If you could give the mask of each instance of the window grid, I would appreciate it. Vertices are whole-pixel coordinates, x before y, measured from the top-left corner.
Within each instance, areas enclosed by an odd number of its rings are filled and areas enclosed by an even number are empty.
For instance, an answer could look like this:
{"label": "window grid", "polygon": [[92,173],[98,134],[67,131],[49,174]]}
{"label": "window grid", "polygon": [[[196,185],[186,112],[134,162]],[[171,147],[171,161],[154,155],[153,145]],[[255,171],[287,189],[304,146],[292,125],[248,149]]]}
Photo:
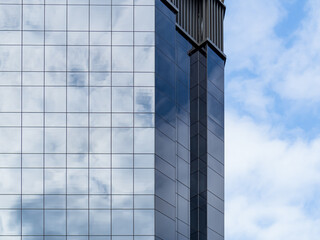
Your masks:
{"label": "window grid", "polygon": [[[9,79],[4,82],[0,80],[0,89],[10,88],[12,89],[17,88],[20,92],[19,100],[20,102],[20,112],[10,108],[4,109],[0,105],[0,114],[7,117],[13,117],[15,113],[20,114],[20,124],[12,123],[6,120],[6,124],[0,124],[0,129],[8,130],[12,129],[14,130],[20,128],[20,150],[18,151],[12,148],[0,149],[0,155],[6,158],[8,154],[13,157],[18,154],[20,155],[20,166],[15,165],[9,166],[0,161],[0,170],[9,170],[20,169],[20,194],[14,194],[4,193],[0,187],[0,194],[3,196],[18,196],[20,199],[20,208],[10,207],[0,207],[0,219],[2,210],[20,210],[20,228],[19,232],[7,234],[5,232],[0,234],[0,238],[7,236],[11,236],[14,238],[20,236],[19,239],[23,236],[33,236],[37,237],[54,236],[59,236],[63,237],[70,236],[93,236],[98,235],[93,232],[91,232],[90,221],[91,214],[90,209],[95,210],[106,210],[110,211],[110,217],[109,221],[112,225],[111,218],[112,220],[113,209],[118,210],[123,208],[112,208],[112,203],[111,196],[113,196],[112,192],[105,194],[98,194],[91,192],[91,178],[92,170],[108,170],[110,173],[109,177],[110,179],[110,188],[112,185],[112,172],[118,169],[128,169],[132,170],[132,181],[135,179],[136,170],[150,170],[154,168],[154,164],[143,167],[143,160],[138,160],[139,157],[144,156],[153,156],[155,151],[151,152],[137,149],[135,143],[135,137],[139,137],[140,132],[146,129],[154,129],[154,122],[150,126],[145,123],[140,123],[142,114],[145,116],[149,115],[153,116],[149,119],[154,119],[154,108],[148,109],[141,103],[139,101],[144,101],[143,99],[137,100],[138,102],[134,102],[135,96],[140,96],[140,94],[145,94],[144,97],[154,105],[154,96],[149,98],[149,93],[143,90],[154,89],[154,84],[148,85],[139,85],[135,86],[135,79],[130,87],[132,90],[132,110],[128,112],[120,112],[123,113],[132,114],[132,126],[128,127],[124,126],[117,126],[117,129],[131,129],[132,133],[132,140],[133,142],[131,155],[138,157],[133,159],[132,167],[114,167],[113,169],[112,162],[113,156],[123,155],[126,153],[113,153],[112,141],[110,141],[110,150],[104,152],[96,151],[92,152],[91,138],[92,138],[94,130],[98,130],[97,132],[104,129],[110,129],[109,139],[113,137],[113,125],[112,118],[110,120],[110,125],[106,124],[105,126],[91,126],[91,115],[104,114],[108,114],[112,116],[112,91],[114,84],[111,77],[111,81],[109,85],[103,85],[95,84],[91,85],[91,73],[108,73],[112,75],[111,73],[126,73],[124,72],[133,73],[154,73],[154,69],[148,70],[143,70],[135,69],[134,57],[136,47],[134,37],[133,40],[132,45],[117,45],[123,47],[128,46],[132,47],[132,67],[133,67],[132,71],[114,71],[111,69],[107,71],[95,70],[91,69],[91,46],[95,47],[96,46],[102,47],[109,46],[117,46],[112,44],[112,38],[111,40],[111,44],[102,45],[90,44],[91,39],[90,22],[90,6],[103,6],[101,5],[91,4],[73,4],[71,5],[74,6],[88,7],[88,30],[84,31],[81,30],[77,31],[68,30],[68,8],[71,4],[51,4],[44,3],[40,4],[29,4],[23,3],[16,4],[2,3],[0,0],[0,10],[2,6],[21,6],[21,17],[20,21],[21,26],[20,30],[7,30],[1,29],[1,22],[0,25],[0,32],[16,32],[20,31],[21,41],[22,44],[1,43],[0,46],[7,46],[20,48],[20,71],[13,71],[0,68],[0,72],[5,74],[8,73],[16,73],[20,74],[20,84],[10,83]],[[43,30],[23,30],[24,24],[24,10],[23,6],[39,6],[43,11],[44,16],[43,19],[43,25],[46,26],[46,6],[58,6],[65,7],[66,11],[66,27],[65,31],[57,30],[45,30],[45,26]],[[68,196],[80,196],[83,194],[69,193],[69,185],[73,181],[68,178],[70,172],[79,171],[87,171],[87,191],[86,195],[88,198],[86,208],[81,207],[79,208],[75,207],[69,208]],[[79,113],[83,115],[87,114],[87,126],[83,125],[81,126],[69,124],[69,116],[78,113],[76,111],[71,112],[67,100],[73,97],[67,90],[75,88],[84,88],[86,92],[86,98],[87,110]],[[78,152],[76,151],[70,153],[70,144],[69,140],[71,137],[69,134],[69,130],[84,130],[87,128],[86,134],[87,136],[86,146],[87,150],[83,154],[87,160],[87,166],[69,166],[70,161],[69,157]],[[92,111],[92,106],[91,90],[95,87],[103,87],[110,88],[110,111]],[[68,49],[74,46],[81,47],[87,47],[87,71],[69,69],[68,65],[69,57],[70,57]],[[87,226],[88,234],[74,235],[68,233],[69,231],[73,231],[68,224],[69,217],[70,217],[74,210],[82,210],[87,211],[87,215],[88,219],[87,223],[88,227]],[[146,206],[144,209],[139,202],[137,202],[141,206],[136,207],[136,203],[135,196],[153,196],[153,192],[136,194],[135,185],[133,181],[132,184],[132,191],[129,196],[132,197],[133,204],[131,208],[126,208],[123,210],[132,212],[132,228],[131,235],[124,235],[131,239],[130,236],[151,236],[154,234],[135,234],[135,225],[134,217],[137,210],[141,214],[145,211],[153,211],[154,207]],[[28,192],[32,190],[23,188],[26,183],[23,179],[26,173],[31,170],[34,171],[42,170],[42,183],[40,183],[42,194],[32,194],[23,192],[26,190]],[[32,235],[25,232],[24,223],[29,220],[24,220],[24,213],[31,213],[32,210],[35,213],[42,213],[39,215],[42,219],[43,229],[42,234]],[[64,219],[65,234],[47,234],[49,230],[46,222],[53,210],[60,210],[64,212],[62,215]],[[64,57],[65,61],[63,70],[62,68],[52,70],[47,68],[47,55],[50,51],[49,47],[58,47],[65,49]],[[40,61],[42,65],[42,71],[38,67],[40,66],[34,66],[30,65],[33,69],[25,69],[24,67],[26,55],[24,55],[24,49],[29,47],[37,47],[40,51],[43,59]],[[61,111],[60,101],[58,101],[59,109],[58,111],[48,111],[51,107],[48,108],[47,103],[47,99],[50,95],[50,91],[51,89],[59,90],[59,92],[66,91],[62,97],[65,111]],[[60,175],[65,177],[65,183],[60,193],[56,192],[49,192],[52,186],[48,186],[47,183],[50,174],[57,170],[62,171]],[[24,108],[26,103],[24,99],[28,98],[27,94],[29,90],[33,92],[38,89],[40,93],[41,108],[42,110],[35,111]],[[87,36],[88,45],[84,44],[78,45],[68,44],[68,33],[72,33],[75,32],[88,33]],[[90,206],[91,202],[90,196],[94,197],[104,195],[110,198],[110,206],[106,208],[99,208]],[[68,81],[70,77],[69,73],[76,73],[74,72],[87,75],[87,84],[79,86],[75,85],[71,85]],[[65,44],[47,44],[47,32],[58,33],[65,33]],[[36,44],[31,43],[25,44],[24,35],[26,31],[34,33],[39,33],[43,35],[43,39],[42,43]],[[60,131],[62,135],[59,137],[64,140],[64,144],[54,147],[61,150],[48,150],[48,145],[50,145],[49,134],[53,132],[54,137]],[[108,167],[91,166],[91,162],[96,161],[92,159],[100,154],[104,154],[105,157],[109,156],[111,160]],[[64,197],[64,207],[59,207],[51,208],[47,206],[47,197],[60,197]],[[56,73],[65,74],[65,79],[59,84],[51,85],[47,73]],[[37,83],[31,82],[25,82],[25,73],[38,73],[42,75],[42,81]],[[29,198],[35,198],[40,197],[43,206],[32,206],[24,207],[25,201],[22,196]],[[61,116],[65,115],[65,120],[59,123],[47,126],[47,123],[49,116],[54,115],[58,116],[59,113]],[[41,146],[41,150],[39,147],[40,145],[34,146],[30,143],[33,143],[35,135],[27,136],[28,131],[33,134],[38,134],[37,138]],[[26,117],[30,117],[34,116],[36,121],[40,116],[41,121],[38,123],[26,122]],[[154,54],[154,42],[153,44],[137,45],[139,49],[143,47],[148,47],[153,49],[153,56]],[[110,225],[110,233],[102,236],[111,236],[113,227]],[[110,48],[110,52],[111,56],[110,61],[110,66],[112,66],[112,48]],[[60,163],[56,162],[52,162],[55,157],[57,162],[58,157],[62,159]],[[26,157],[33,158],[31,162],[25,162]],[[34,159],[41,159],[42,156],[42,163],[40,164]],[[134,17],[134,5],[131,5],[132,13]],[[120,86],[114,85],[118,88],[125,88],[125,86]],[[154,95],[154,91],[150,91],[150,96]],[[61,100],[58,96],[55,99]],[[134,23],[132,31],[134,32]],[[128,5],[120,5],[123,6],[130,6]],[[29,138],[29,141],[24,141]],[[53,163],[59,165],[52,165]],[[111,34],[114,31],[110,31]],[[148,30],[146,33],[150,33]],[[34,67],[37,67],[36,71]],[[31,107],[35,107],[29,104]],[[136,112],[135,109],[139,109]],[[49,102],[53,100],[52,98]],[[122,195],[125,196],[128,194]],[[133,76],[134,80],[135,76]]]}

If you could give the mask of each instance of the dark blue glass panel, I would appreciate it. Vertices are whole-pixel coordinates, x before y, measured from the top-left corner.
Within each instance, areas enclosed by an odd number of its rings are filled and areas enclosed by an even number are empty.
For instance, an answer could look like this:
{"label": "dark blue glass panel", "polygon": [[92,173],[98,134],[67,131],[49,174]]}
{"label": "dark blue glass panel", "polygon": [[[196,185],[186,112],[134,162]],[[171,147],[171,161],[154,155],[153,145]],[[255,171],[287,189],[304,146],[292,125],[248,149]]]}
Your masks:
{"label": "dark blue glass panel", "polygon": [[176,88],[177,94],[177,103],[183,108],[187,111],[189,111],[189,91],[188,87],[183,84],[179,81],[177,81],[177,90]]}
{"label": "dark blue glass panel", "polygon": [[207,47],[207,55],[209,59],[213,60],[222,68],[224,68],[225,63],[223,59],[216,54],[210,47]]}
{"label": "dark blue glass panel", "polygon": [[157,114],[162,117],[167,121],[173,126],[175,126],[176,118],[176,110],[175,103],[159,91],[156,90],[156,108],[155,106],[156,112]]}
{"label": "dark blue glass panel", "polygon": [[223,164],[224,162],[224,145],[223,141],[216,136],[212,133],[209,130],[208,132],[208,153],[219,161]]}
{"label": "dark blue glass panel", "polygon": [[167,40],[167,42],[173,46],[175,46],[175,24],[166,16],[168,15],[164,15],[162,11],[159,11],[159,8],[156,8],[156,34],[161,34],[162,38]]}
{"label": "dark blue glass panel", "polygon": [[179,181],[186,185],[189,185],[190,180],[189,164],[182,159],[178,158],[178,176],[177,176]]}
{"label": "dark blue glass panel", "polygon": [[224,220],[223,213],[222,213],[216,209],[210,206],[208,206],[208,227],[212,229],[213,230],[218,233],[218,234],[223,236],[224,232]]}
{"label": "dark blue glass panel", "polygon": [[224,126],[224,105],[217,101],[217,99],[212,96],[209,93],[208,96],[208,116],[213,119],[222,127]]}
{"label": "dark blue glass panel", "polygon": [[223,178],[218,174],[214,171],[212,169],[208,168],[208,190],[210,191],[221,199],[224,199],[224,191]]}
{"label": "dark blue glass panel", "polygon": [[168,97],[173,101],[175,100],[175,91],[174,84],[172,87],[171,83],[173,82],[169,82],[164,78],[156,77],[156,88]]}
{"label": "dark blue glass panel", "polygon": [[224,72],[222,68],[214,61],[212,59],[208,58],[208,81],[210,81],[214,84],[222,91],[224,91]]}
{"label": "dark blue glass panel", "polygon": [[173,45],[169,44],[168,43],[165,39],[162,38],[162,35],[156,34],[156,40],[155,38],[156,43],[156,47],[164,54],[169,58],[171,59],[169,60],[175,61],[175,47],[174,49]]}
{"label": "dark blue glass panel", "polygon": [[156,231],[156,235],[158,236],[162,239],[170,240],[174,240],[175,238],[176,233],[175,232],[175,221],[158,212],[156,212],[156,224],[157,226]]}
{"label": "dark blue glass panel", "polygon": [[178,119],[177,122],[177,129],[178,135],[177,133],[178,138],[178,142],[182,144],[184,147],[189,148],[189,127],[185,123]]}
{"label": "dark blue glass panel", "polygon": [[186,52],[190,51],[192,48],[192,46],[187,39],[183,37],[180,33],[177,32],[176,36],[177,40],[178,43],[184,48]]}
{"label": "dark blue glass panel", "polygon": [[160,10],[163,13],[174,23],[175,23],[176,17],[176,16],[168,7],[163,4],[161,0],[156,0],[155,3],[156,8]]}
{"label": "dark blue glass panel", "polygon": [[160,132],[161,131],[156,130],[156,154],[169,163],[173,166],[176,166],[176,155],[175,146],[176,144],[165,135]]}
{"label": "dark blue glass panel", "polygon": [[172,165],[160,158],[161,157],[156,156],[156,162],[155,160],[156,169],[160,171],[164,174],[171,178],[171,179],[175,179],[176,170]]}
{"label": "dark blue glass panel", "polygon": [[173,62],[165,55],[160,51],[156,49],[156,60],[155,58],[156,66],[156,75],[160,77],[164,80],[168,82],[173,86],[175,86],[175,69],[174,62]]}
{"label": "dark blue glass panel", "polygon": [[212,82],[208,81],[208,85],[207,90],[208,88],[208,93],[214,96],[219,102],[224,103],[224,96],[223,92],[216,87]]}
{"label": "dark blue glass panel", "polygon": [[219,174],[222,176],[224,176],[224,168],[223,164],[214,158],[210,155],[208,155],[208,166],[214,170]]}
{"label": "dark blue glass panel", "polygon": [[176,128],[175,128],[171,125],[165,120],[157,115],[156,116],[156,125],[155,123],[156,129],[157,129],[162,132],[162,133],[166,135],[174,141],[175,141],[176,137]]}
{"label": "dark blue glass panel", "polygon": [[180,68],[176,68],[176,80],[181,82],[187,87],[189,87],[189,75],[188,77],[189,71],[187,72],[184,71]]}
{"label": "dark blue glass panel", "polygon": [[156,171],[155,176],[156,181],[155,192],[157,196],[174,206],[175,204],[175,181],[169,178],[165,175],[158,171]]}
{"label": "dark blue glass panel", "polygon": [[188,55],[188,52],[184,49],[178,44],[177,43],[176,52],[176,61],[177,65],[184,71],[187,72],[189,68],[190,64],[190,59]]}
{"label": "dark blue glass panel", "polygon": [[208,129],[216,135],[221,139],[224,140],[224,129],[220,126],[213,120],[209,117],[208,118]]}
{"label": "dark blue glass panel", "polygon": [[176,211],[175,207],[168,203],[162,199],[158,197],[155,197],[155,201],[156,209],[160,212],[168,217],[172,218],[170,219],[175,219],[176,215]]}

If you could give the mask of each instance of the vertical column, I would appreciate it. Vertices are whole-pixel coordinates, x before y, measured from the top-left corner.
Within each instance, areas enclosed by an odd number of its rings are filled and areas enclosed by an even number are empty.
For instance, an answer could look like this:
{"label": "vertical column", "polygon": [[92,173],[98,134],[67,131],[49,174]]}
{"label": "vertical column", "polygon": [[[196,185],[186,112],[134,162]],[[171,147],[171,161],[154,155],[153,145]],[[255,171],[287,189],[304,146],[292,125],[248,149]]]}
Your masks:
{"label": "vertical column", "polygon": [[206,195],[207,187],[207,131],[206,133],[207,125],[207,121],[206,117],[207,113],[206,109],[207,103],[207,99],[206,94],[207,90],[206,75],[206,58],[202,49],[200,49],[191,54],[191,72],[190,97],[191,141],[191,185],[190,193],[191,207],[191,239],[194,240],[207,239],[207,232],[206,228],[207,224],[207,193]]}

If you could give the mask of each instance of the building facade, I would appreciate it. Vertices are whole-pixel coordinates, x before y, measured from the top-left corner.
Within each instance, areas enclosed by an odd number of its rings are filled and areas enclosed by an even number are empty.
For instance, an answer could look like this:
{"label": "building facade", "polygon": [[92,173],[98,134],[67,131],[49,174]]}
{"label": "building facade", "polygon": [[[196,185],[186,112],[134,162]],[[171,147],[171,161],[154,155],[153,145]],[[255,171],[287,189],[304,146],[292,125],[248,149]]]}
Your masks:
{"label": "building facade", "polygon": [[170,240],[199,239],[224,240],[224,84],[223,21],[225,6],[220,0],[195,1],[190,0],[0,0],[0,240]]}

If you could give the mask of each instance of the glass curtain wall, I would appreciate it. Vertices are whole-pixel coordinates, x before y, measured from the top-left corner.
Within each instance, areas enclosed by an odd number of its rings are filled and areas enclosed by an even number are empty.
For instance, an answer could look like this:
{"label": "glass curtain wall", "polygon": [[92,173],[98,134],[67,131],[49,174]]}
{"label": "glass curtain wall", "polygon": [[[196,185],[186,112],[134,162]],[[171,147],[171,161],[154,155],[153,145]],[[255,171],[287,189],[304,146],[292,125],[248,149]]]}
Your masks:
{"label": "glass curtain wall", "polygon": [[154,168],[155,76],[155,55],[154,42],[155,20],[154,0],[0,0],[0,240],[154,240]]}

